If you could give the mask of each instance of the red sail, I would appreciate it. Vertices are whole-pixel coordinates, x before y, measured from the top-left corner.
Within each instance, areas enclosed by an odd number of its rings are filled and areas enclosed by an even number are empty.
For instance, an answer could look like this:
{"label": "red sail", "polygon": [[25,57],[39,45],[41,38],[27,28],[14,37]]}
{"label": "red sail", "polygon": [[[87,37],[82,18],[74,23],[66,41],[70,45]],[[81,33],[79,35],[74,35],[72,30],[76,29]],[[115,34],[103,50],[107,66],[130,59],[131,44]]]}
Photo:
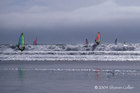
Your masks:
{"label": "red sail", "polygon": [[99,38],[99,32],[96,39],[96,42]]}
{"label": "red sail", "polygon": [[85,42],[86,40],[86,46],[88,46],[89,42],[88,44],[88,39],[86,38]]}
{"label": "red sail", "polygon": [[37,36],[33,42],[34,45],[37,45]]}

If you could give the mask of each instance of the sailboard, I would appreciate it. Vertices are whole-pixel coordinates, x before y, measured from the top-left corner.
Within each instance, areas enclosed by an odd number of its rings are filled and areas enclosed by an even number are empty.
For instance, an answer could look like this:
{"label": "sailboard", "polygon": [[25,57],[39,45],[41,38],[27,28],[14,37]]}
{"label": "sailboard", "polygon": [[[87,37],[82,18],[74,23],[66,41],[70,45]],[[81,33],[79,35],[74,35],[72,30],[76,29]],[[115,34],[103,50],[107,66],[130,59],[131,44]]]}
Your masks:
{"label": "sailboard", "polygon": [[96,44],[99,45],[100,43],[100,33],[99,31],[95,40]]}
{"label": "sailboard", "polygon": [[23,51],[25,49],[24,42],[24,36],[22,32],[19,38],[18,46],[19,50]]}
{"label": "sailboard", "polygon": [[33,45],[37,45],[37,36],[33,42]]}

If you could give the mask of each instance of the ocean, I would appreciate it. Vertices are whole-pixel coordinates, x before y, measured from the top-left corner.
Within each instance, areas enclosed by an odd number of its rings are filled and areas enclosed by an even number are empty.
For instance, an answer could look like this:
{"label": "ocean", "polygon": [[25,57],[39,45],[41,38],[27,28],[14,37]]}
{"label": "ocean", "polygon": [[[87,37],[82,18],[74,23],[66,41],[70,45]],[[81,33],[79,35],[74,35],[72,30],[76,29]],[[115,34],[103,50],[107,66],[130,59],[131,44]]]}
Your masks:
{"label": "ocean", "polygon": [[3,93],[139,93],[140,89],[139,90],[140,84],[140,59],[139,44],[125,44],[127,45],[120,44],[116,45],[112,44],[100,44],[93,52],[91,46],[87,47],[83,45],[36,45],[38,46],[30,45],[26,45],[23,52],[19,51],[15,45],[0,45],[0,92]]}

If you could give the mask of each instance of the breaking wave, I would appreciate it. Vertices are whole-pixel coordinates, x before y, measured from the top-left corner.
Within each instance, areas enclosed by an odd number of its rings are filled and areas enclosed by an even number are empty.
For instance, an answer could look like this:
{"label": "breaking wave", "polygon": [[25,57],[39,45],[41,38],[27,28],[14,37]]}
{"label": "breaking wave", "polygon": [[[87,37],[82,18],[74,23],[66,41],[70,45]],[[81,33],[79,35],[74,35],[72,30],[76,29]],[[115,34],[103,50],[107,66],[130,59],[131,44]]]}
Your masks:
{"label": "breaking wave", "polygon": [[61,60],[65,60],[70,61],[77,60],[81,60],[90,61],[88,60],[95,61],[140,61],[140,44],[124,44],[126,45],[119,43],[121,44],[116,45],[112,44],[102,44],[98,46],[95,47],[93,51],[93,44],[90,44],[87,48],[87,46],[81,44],[73,45],[60,44],[52,45],[25,45],[25,50],[21,52],[17,47],[16,45],[0,45],[0,59],[1,61],[6,60],[23,60],[32,61],[34,60],[41,61],[54,60],[52,61]]}

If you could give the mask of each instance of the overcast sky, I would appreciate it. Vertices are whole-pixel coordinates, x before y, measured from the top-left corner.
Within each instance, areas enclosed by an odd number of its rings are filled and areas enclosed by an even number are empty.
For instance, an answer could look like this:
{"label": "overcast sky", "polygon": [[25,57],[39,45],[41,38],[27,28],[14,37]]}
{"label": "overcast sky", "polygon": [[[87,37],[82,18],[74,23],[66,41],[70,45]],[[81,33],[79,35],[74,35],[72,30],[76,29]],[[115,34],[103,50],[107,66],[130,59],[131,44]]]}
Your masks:
{"label": "overcast sky", "polygon": [[140,42],[140,0],[0,0],[0,43],[11,43],[16,44],[20,35],[21,32],[23,32],[25,37],[25,42],[28,43],[32,44],[33,41],[36,36],[38,37],[38,43],[43,44],[43,43],[47,44],[64,43],[69,44],[84,43],[85,38],[89,38],[89,42],[93,43],[97,32],[101,32],[102,43],[113,43],[116,37],[117,37],[119,42]]}

